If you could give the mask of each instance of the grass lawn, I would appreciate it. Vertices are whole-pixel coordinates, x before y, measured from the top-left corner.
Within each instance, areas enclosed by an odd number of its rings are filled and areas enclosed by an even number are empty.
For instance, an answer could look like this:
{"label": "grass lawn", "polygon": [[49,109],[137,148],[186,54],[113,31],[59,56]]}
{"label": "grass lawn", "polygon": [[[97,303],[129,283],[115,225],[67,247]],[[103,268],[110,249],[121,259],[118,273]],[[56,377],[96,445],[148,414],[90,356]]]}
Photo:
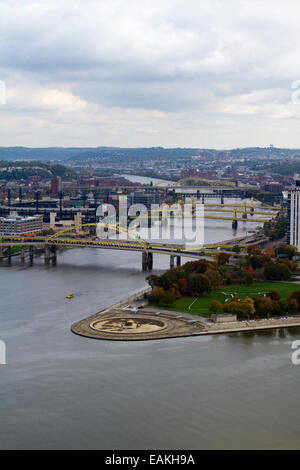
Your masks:
{"label": "grass lawn", "polygon": [[164,307],[165,310],[176,311],[209,317],[212,313],[209,309],[211,301],[216,299],[223,303],[227,299],[229,299],[236,294],[239,298],[243,298],[249,296],[262,297],[269,292],[273,290],[276,290],[282,298],[286,298],[288,294],[295,290],[300,290],[300,284],[289,283],[287,282],[267,282],[269,283],[254,284],[250,286],[240,285],[226,286],[217,291],[214,291],[210,294],[204,297],[199,298],[191,297],[183,297],[175,301],[172,307]]}
{"label": "grass lawn", "polygon": [[[21,252],[21,246],[12,246],[11,249],[11,253],[12,255],[17,253]],[[6,249],[3,251],[4,255],[8,254],[8,250]],[[25,251],[28,251],[29,249],[29,247],[24,247]]]}

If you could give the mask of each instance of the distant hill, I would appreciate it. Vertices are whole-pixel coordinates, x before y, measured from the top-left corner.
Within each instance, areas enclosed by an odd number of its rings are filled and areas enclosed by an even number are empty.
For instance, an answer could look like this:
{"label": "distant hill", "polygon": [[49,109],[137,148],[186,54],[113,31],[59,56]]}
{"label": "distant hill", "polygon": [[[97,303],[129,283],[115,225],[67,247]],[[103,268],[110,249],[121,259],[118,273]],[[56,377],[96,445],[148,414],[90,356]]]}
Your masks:
{"label": "distant hill", "polygon": [[[129,148],[107,147],[85,148],[63,148],[58,147],[42,148],[12,147],[0,147],[0,160],[9,160],[14,161],[27,160],[50,161],[66,161],[64,160],[74,161],[99,160],[112,158],[116,159],[145,158],[152,158],[156,159],[163,158],[181,158],[188,157],[199,154],[200,149],[187,149],[183,148],[167,149],[161,147],[149,148]],[[208,151],[209,152],[216,153],[216,151]]]}
{"label": "distant hill", "polygon": [[[89,150],[82,152],[77,155],[70,158],[71,161],[108,160],[120,161],[129,160],[142,160],[179,159],[189,158],[196,155],[200,155],[201,149],[185,148],[165,148],[161,147],[145,148],[127,148],[105,147],[100,147],[95,149]],[[207,150],[204,152],[210,152],[212,156],[218,153],[214,150]]]}
{"label": "distant hill", "polygon": [[288,149],[273,147],[259,148],[261,147],[251,147],[249,148],[240,148],[234,149],[229,151],[231,156],[239,158],[254,158],[263,156],[267,157],[272,155],[272,158],[277,157],[286,157],[290,156],[299,155],[300,151],[299,149]]}
{"label": "distant hill", "polygon": [[161,147],[145,148],[127,148],[105,147],[100,147],[95,149],[83,150],[78,154],[72,156],[69,160],[73,162],[106,161],[122,162],[128,160],[175,160],[179,159],[181,160],[189,159],[193,156],[203,155],[207,158],[215,159],[222,156],[227,155],[236,159],[241,158],[249,159],[262,158],[283,158],[295,156],[300,154],[300,149],[286,149],[271,147],[262,148],[258,147],[227,150],[223,150],[192,148],[165,148]]}
{"label": "distant hill", "polygon": [[67,160],[85,151],[93,150],[94,149],[80,148],[62,148],[58,147],[40,148],[14,147],[0,147],[0,160],[9,160],[13,161],[18,160],[27,160],[50,161],[60,161]]}
{"label": "distant hill", "polygon": [[300,154],[300,149],[286,149],[273,147],[259,148],[261,147],[244,148],[240,148],[229,150],[223,150],[192,148],[165,148],[161,147],[145,148],[125,148],[113,147],[79,148],[68,148],[60,147],[38,148],[16,147],[0,147],[0,160],[21,161],[19,160],[58,161],[67,161],[75,163],[93,161],[107,161],[112,159],[116,162],[131,159],[145,160],[149,159],[153,160],[168,159],[189,159],[190,157],[202,154],[207,157],[216,158],[226,153],[235,158],[256,158],[263,157],[282,158],[295,156]]}
{"label": "distant hill", "polygon": [[47,180],[51,179],[56,176],[60,176],[64,181],[70,181],[73,179],[77,178],[76,172],[69,167],[67,167],[61,164],[53,163],[49,163],[38,161],[23,161],[13,162],[5,160],[1,160],[0,163],[0,180],[12,181],[21,180],[27,181],[31,177],[39,176],[39,177]]}

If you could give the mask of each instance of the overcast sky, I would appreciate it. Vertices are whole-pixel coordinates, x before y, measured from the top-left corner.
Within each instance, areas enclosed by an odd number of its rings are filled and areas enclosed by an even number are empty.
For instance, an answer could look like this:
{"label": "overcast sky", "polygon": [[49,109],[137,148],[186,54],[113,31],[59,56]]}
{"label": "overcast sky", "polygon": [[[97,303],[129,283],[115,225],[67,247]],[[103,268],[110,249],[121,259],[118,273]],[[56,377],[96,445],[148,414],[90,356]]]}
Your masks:
{"label": "overcast sky", "polygon": [[[0,104],[0,146],[18,145],[35,146],[150,146],[224,148],[273,145],[300,148],[300,87],[300,4],[299,0],[85,0],[0,0],[0,79],[6,84],[6,104]],[[299,94],[291,85],[299,79]]]}

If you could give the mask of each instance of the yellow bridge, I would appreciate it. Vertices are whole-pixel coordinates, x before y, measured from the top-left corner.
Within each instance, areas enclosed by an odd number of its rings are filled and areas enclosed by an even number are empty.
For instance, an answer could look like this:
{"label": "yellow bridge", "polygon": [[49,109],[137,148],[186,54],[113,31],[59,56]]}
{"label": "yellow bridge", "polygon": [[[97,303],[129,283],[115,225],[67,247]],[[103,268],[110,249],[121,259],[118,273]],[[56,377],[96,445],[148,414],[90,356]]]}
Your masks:
{"label": "yellow bridge", "polygon": [[[264,223],[268,221],[279,213],[280,209],[267,205],[262,205],[258,206],[254,205],[254,200],[252,197],[250,207],[245,200],[243,204],[222,204],[212,203],[199,205],[195,202],[195,198],[191,197],[190,210],[191,214],[184,213],[184,202],[181,198],[178,203],[171,206],[165,204],[160,208],[149,210],[147,215],[142,214],[137,218],[141,221],[152,217],[152,220],[157,220],[157,216],[161,220],[172,218],[202,218],[214,220],[227,220],[233,222],[233,228],[237,228],[237,224],[239,221],[244,222],[248,220],[251,222],[260,223]],[[255,218],[255,214],[267,216],[269,218]],[[223,215],[223,213],[232,213],[232,216]],[[137,216],[134,215],[129,217],[134,220]],[[208,214],[214,212],[216,214]],[[240,213],[242,217],[238,217]]]}
{"label": "yellow bridge", "polygon": [[[74,226],[59,232],[52,236],[26,235],[0,236],[0,259],[3,258],[4,249],[8,250],[8,258],[11,258],[11,247],[16,246],[20,247],[21,251],[21,260],[25,260],[25,248],[29,249],[29,255],[32,260],[34,249],[39,248],[44,250],[45,256],[45,263],[51,260],[56,260],[56,248],[60,247],[64,248],[69,247],[73,248],[78,247],[120,250],[133,251],[142,253],[142,265],[144,270],[152,269],[153,265],[153,253],[170,256],[170,266],[174,267],[176,259],[177,266],[181,264],[181,257],[196,259],[200,259],[205,256],[216,256],[220,253],[220,249],[229,254],[233,254],[229,250],[235,245],[231,244],[221,243],[213,245],[208,245],[201,247],[190,247],[180,244],[175,244],[155,243],[142,239],[135,234],[121,227],[104,223],[86,224],[78,226]],[[126,234],[130,239],[123,240],[117,239],[97,239],[96,237],[82,238],[75,234],[67,236],[68,232],[77,231],[85,227],[99,227],[100,224],[106,228],[117,230],[117,232]]]}
{"label": "yellow bridge", "polygon": [[[174,267],[174,260],[177,259],[177,265],[181,264],[181,257],[199,259],[204,256],[217,256],[220,251],[230,250],[234,246],[224,242],[191,249],[181,244],[174,244],[154,243],[143,239],[126,229],[105,222],[101,223],[97,223],[70,227],[51,236],[19,235],[0,237],[0,260],[3,256],[3,249],[7,248],[9,258],[12,246],[19,246],[21,250],[21,260],[25,259],[25,247],[29,248],[29,256],[33,259],[33,248],[42,248],[45,253],[45,261],[56,258],[56,247],[82,247],[134,251],[143,253],[143,269],[152,269],[153,263],[153,253],[161,254],[170,256],[170,265]],[[261,224],[268,221],[278,213],[279,209],[268,205],[254,206],[253,198],[249,209],[246,201],[242,204],[206,204],[201,214],[197,214],[197,205],[192,198],[191,214],[184,214],[184,218],[196,219],[200,217],[206,219],[232,221],[232,227],[237,228],[239,222],[253,222]],[[176,205],[172,206],[165,205],[160,209],[149,211],[147,216],[131,217],[139,221],[145,219],[160,220],[182,217],[183,200]],[[82,238],[77,235],[85,227],[98,227],[101,226],[114,230],[120,234],[125,234],[127,239],[104,239],[93,237]],[[268,219],[254,218],[255,213],[269,217]],[[221,215],[220,212],[232,212],[232,216]],[[75,231],[75,235],[71,236],[66,233]],[[219,214],[210,215],[206,212],[215,212]],[[223,209],[216,209],[219,205]]]}

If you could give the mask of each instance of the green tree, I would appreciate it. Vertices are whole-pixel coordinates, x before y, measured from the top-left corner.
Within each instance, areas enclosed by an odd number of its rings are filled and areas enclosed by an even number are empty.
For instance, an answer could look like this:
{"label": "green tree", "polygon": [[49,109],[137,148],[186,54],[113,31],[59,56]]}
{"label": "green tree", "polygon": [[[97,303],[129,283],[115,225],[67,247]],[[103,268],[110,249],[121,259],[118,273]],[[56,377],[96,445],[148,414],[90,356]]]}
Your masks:
{"label": "green tree", "polygon": [[272,261],[267,261],[264,265],[264,275],[267,280],[290,280],[291,276],[291,272],[288,266],[282,263],[275,263]]}
{"label": "green tree", "polygon": [[279,263],[277,268],[278,270],[279,276],[279,280],[283,280],[288,281],[291,279],[291,271],[289,267],[285,264],[283,263]]}
{"label": "green tree", "polygon": [[188,283],[188,287],[191,294],[191,295],[196,296],[202,296],[205,294],[209,294],[211,291],[211,284],[207,276],[206,276],[202,274],[192,274],[189,276]]}
{"label": "green tree", "polygon": [[279,300],[278,305],[279,303],[279,311],[280,315],[287,315],[288,313],[289,306],[288,302],[284,299],[280,299],[282,300]]}
{"label": "green tree", "polygon": [[245,277],[245,284],[249,286],[253,284],[253,276],[249,273],[247,273]]}
{"label": "green tree", "polygon": [[145,278],[152,289],[156,286],[160,287],[161,285],[160,276],[152,274],[152,275],[149,276]]}
{"label": "green tree", "polygon": [[280,245],[276,250],[276,254],[277,256],[281,255],[285,255],[291,260],[297,254],[297,250],[294,246],[290,245]]}

